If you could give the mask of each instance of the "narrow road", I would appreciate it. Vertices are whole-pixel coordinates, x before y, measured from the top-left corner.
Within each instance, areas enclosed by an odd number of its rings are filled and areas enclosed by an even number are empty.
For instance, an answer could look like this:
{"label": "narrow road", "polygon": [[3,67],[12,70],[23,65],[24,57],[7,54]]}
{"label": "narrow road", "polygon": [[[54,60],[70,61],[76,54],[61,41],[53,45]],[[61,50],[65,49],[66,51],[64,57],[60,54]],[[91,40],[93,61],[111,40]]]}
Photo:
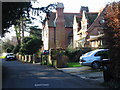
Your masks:
{"label": "narrow road", "polygon": [[16,61],[7,61],[3,60],[2,62],[3,68],[2,67],[3,71],[2,70],[3,74],[3,79],[2,88],[105,88],[99,85],[94,82],[86,80],[81,79],[81,78],[70,75],[59,71],[49,66],[47,66],[36,64],[24,63]]}

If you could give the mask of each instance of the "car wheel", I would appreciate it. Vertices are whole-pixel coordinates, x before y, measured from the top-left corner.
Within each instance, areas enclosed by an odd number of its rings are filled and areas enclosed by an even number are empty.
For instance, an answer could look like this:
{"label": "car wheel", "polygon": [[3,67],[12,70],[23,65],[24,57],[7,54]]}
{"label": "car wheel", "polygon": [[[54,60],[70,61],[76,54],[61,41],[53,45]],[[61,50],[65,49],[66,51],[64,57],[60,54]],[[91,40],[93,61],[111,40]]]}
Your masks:
{"label": "car wheel", "polygon": [[6,57],[6,61],[9,61],[8,57],[7,59]]}
{"label": "car wheel", "polygon": [[93,62],[92,64],[92,68],[95,69],[99,69],[100,67],[100,62]]}

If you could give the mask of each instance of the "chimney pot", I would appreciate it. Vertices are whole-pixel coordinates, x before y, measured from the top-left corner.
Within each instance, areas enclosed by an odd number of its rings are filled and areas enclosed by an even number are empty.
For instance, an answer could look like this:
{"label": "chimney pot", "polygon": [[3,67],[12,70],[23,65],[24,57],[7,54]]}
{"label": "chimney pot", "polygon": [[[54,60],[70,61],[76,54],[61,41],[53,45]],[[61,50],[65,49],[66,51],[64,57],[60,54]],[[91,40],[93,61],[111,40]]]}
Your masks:
{"label": "chimney pot", "polygon": [[57,2],[57,8],[64,8],[64,7],[63,3],[61,3]]}

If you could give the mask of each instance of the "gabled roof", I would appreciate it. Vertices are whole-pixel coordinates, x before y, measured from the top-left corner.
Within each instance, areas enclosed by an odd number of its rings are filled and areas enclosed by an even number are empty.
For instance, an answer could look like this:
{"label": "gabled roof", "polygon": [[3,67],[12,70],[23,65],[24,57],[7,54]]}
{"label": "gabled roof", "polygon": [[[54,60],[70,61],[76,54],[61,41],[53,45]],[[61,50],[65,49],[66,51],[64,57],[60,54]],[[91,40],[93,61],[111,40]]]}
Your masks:
{"label": "gabled roof", "polygon": [[76,16],[76,19],[77,23],[81,23],[82,15],[82,14],[78,16]]}
{"label": "gabled roof", "polygon": [[100,12],[99,13],[97,17],[93,23],[88,29],[88,32],[90,32],[95,29],[93,28],[96,27],[96,23],[97,23],[97,27],[101,27],[99,21],[103,19],[102,18],[104,15],[105,8]]}
{"label": "gabled roof", "polygon": [[98,12],[86,12],[85,15],[88,21],[88,24],[91,25],[94,21],[98,15]]}
{"label": "gabled roof", "polygon": [[[73,23],[74,17],[75,15],[80,16],[80,13],[64,13],[65,25],[65,27],[73,27]],[[78,17],[76,18],[78,22],[80,21]]]}
{"label": "gabled roof", "polygon": [[[76,19],[77,23],[80,23],[82,16],[80,13],[64,13],[65,25],[65,27],[73,27],[73,22],[75,14],[76,15]],[[91,25],[94,21],[98,15],[98,12],[86,12],[85,15],[88,20],[88,24]],[[54,27],[54,26],[56,15],[55,11],[53,14],[52,12],[48,21],[48,26],[50,27]]]}
{"label": "gabled roof", "polygon": [[[74,14],[75,15],[77,15],[78,16],[77,21],[80,21],[79,17],[81,16],[80,13],[64,13],[65,25],[65,27],[73,27]],[[50,17],[48,21],[48,26],[50,27],[54,27],[55,20],[56,16],[56,13],[51,13]]]}

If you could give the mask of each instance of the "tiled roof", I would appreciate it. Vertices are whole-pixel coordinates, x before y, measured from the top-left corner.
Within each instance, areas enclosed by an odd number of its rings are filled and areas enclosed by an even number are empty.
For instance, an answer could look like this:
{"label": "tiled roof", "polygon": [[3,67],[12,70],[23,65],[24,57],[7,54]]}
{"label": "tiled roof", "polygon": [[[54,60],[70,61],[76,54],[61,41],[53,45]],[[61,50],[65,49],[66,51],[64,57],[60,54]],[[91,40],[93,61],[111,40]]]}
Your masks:
{"label": "tiled roof", "polygon": [[[74,14],[75,15],[80,15],[80,13],[64,13],[65,23],[65,27],[73,27]],[[78,21],[79,21],[78,17],[77,20]]]}
{"label": "tiled roof", "polygon": [[91,25],[94,21],[98,15],[98,12],[88,12],[86,13],[85,14],[85,15],[88,21],[88,24]]}
{"label": "tiled roof", "polygon": [[81,23],[82,15],[78,15],[80,16],[76,16],[76,19],[77,23]]}
{"label": "tiled roof", "polygon": [[88,30],[90,33],[93,29],[94,31],[94,28],[96,25],[97,22],[97,27],[101,27],[99,21],[103,19],[102,18],[104,14],[105,8],[99,13],[99,14],[93,23],[88,29]]}
{"label": "tiled roof", "polygon": [[[74,15],[78,15],[78,16],[77,20],[80,21],[79,17],[81,17],[80,14],[81,13],[64,13],[65,25],[65,27],[73,27],[73,25]],[[56,13],[51,13],[51,15],[48,22],[48,26],[53,27],[54,27],[54,20],[55,22]]]}
{"label": "tiled roof", "polygon": [[[65,25],[65,27],[73,27],[74,14],[75,15],[77,16],[76,19],[78,23],[80,23],[82,16],[80,13],[64,13]],[[86,14],[85,12],[86,17],[88,20],[89,27],[91,24],[92,24],[98,15],[98,12],[93,12],[95,13],[91,12],[87,12]],[[54,27],[54,22],[56,17],[56,13],[54,12],[53,14],[52,12],[48,22],[48,26],[53,27]]]}

